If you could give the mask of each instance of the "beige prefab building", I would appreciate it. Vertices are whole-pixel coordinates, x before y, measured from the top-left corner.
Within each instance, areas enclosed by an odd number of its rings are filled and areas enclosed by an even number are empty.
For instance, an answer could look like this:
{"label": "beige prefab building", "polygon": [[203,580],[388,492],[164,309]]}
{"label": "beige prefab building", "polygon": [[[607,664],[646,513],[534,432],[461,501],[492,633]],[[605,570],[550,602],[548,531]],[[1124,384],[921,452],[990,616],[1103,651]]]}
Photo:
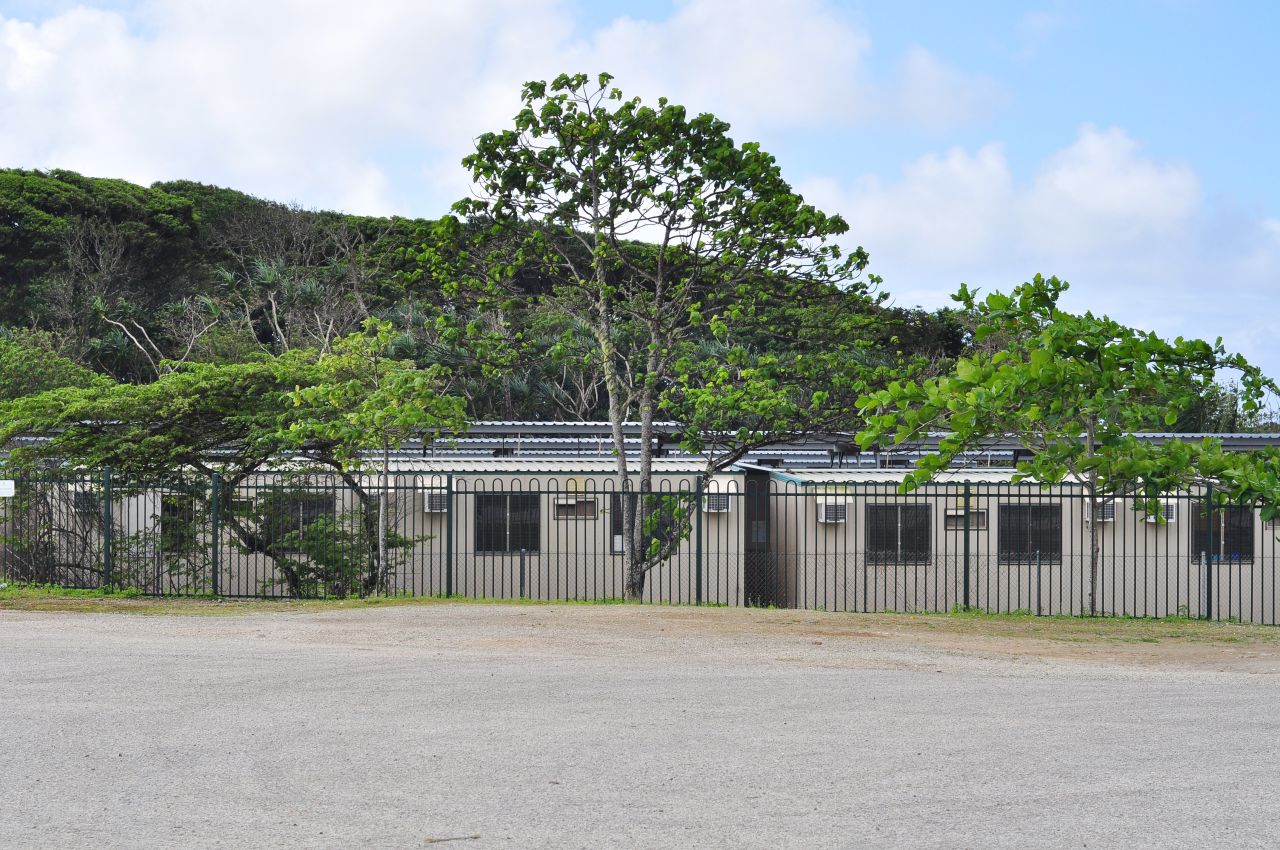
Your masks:
{"label": "beige prefab building", "polygon": [[[669,556],[647,574],[645,601],[860,611],[947,611],[963,604],[986,610],[1152,616],[1189,615],[1277,623],[1277,528],[1250,507],[1203,510],[1203,493],[1172,494],[1157,500],[1105,499],[1092,506],[1080,486],[1013,483],[1011,469],[957,470],[909,493],[899,488],[907,471],[890,469],[778,469],[745,463],[702,482],[701,459],[656,458],[652,493],[642,495],[651,517],[642,545],[658,548],[670,540]],[[376,591],[390,594],[597,600],[623,597],[627,539],[622,530],[622,506],[636,485],[620,489],[612,457],[462,457],[437,459],[399,454],[384,488],[380,477],[369,473],[346,481],[335,475],[279,471],[258,475],[220,493],[215,517],[212,482],[196,480],[191,488],[104,487],[98,480],[36,483],[0,500],[0,576],[97,588],[108,572],[114,584],[156,593],[215,593],[249,596],[347,592],[314,577],[368,568],[370,532],[353,485],[388,508],[387,558]]]}
{"label": "beige prefab building", "polygon": [[868,611],[945,611],[964,604],[996,611],[1024,610],[1044,614],[1090,612],[1107,614],[1134,616],[1204,615],[1273,622],[1279,597],[1275,583],[1278,528],[1252,508],[1218,507],[1211,520],[1198,493],[1170,494],[1156,500],[1128,497],[1098,499],[1092,510],[1084,487],[1066,484],[1045,488],[1034,482],[1012,483],[1012,470],[957,470],[911,492],[902,492],[903,470],[779,470],[770,473],[770,513],[775,603],[789,607]]}
{"label": "beige prefab building", "polygon": [[741,492],[744,475],[736,470],[717,474],[704,486],[700,484],[702,464],[684,460],[655,459],[651,494],[637,494],[634,474],[629,488],[621,487],[611,458],[525,459],[462,459],[398,461],[395,480],[396,520],[401,534],[421,541],[397,578],[410,593],[421,588],[487,598],[586,599],[623,597],[626,537],[622,525],[623,498],[646,498],[660,506],[653,533],[660,538],[662,522],[673,522],[682,511],[690,532],[675,547],[669,559],[649,572],[644,598],[651,602],[742,604],[742,513],[732,510],[731,494]]}

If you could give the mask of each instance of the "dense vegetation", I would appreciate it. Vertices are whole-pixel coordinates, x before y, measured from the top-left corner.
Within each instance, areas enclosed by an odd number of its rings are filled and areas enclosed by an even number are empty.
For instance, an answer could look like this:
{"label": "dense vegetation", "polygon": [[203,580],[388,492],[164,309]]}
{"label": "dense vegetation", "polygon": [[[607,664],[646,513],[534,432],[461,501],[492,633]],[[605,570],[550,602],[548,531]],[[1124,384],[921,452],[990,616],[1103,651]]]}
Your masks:
{"label": "dense vegetation", "polygon": [[[0,170],[0,326],[11,344],[59,356],[89,371],[132,383],[149,382],[177,362],[241,362],[258,353],[276,354],[299,348],[326,349],[371,316],[390,321],[397,331],[396,352],[423,365],[442,364],[451,368],[451,389],[466,397],[471,418],[600,419],[604,415],[603,375],[562,347],[550,356],[532,356],[513,371],[487,368],[482,356],[442,334],[437,318],[460,307],[426,268],[422,253],[437,222],[420,219],[364,217],[304,209],[257,198],[232,190],[182,180],[140,187],[121,180],[88,177],[68,171]],[[957,314],[875,306],[874,321],[863,324],[872,349],[895,357],[898,352],[939,360],[959,354],[966,334]],[[554,341],[565,332],[562,320],[532,316],[528,335]],[[543,285],[536,272],[523,274],[519,284],[534,293]],[[545,354],[552,345],[529,348]]]}

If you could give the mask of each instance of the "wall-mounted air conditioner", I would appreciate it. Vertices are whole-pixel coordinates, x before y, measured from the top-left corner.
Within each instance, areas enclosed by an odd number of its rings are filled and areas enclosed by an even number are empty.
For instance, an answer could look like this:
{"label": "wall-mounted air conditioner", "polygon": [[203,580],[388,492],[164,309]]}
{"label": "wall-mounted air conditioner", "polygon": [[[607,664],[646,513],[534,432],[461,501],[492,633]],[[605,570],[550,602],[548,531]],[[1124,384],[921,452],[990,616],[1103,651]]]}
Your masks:
{"label": "wall-mounted air conditioner", "polygon": [[847,520],[847,503],[841,502],[820,502],[817,506],[817,522],[823,524],[834,524],[845,523]]}
{"label": "wall-mounted air conditioner", "polygon": [[1177,503],[1172,500],[1161,500],[1160,505],[1160,511],[1157,513],[1149,513],[1145,518],[1146,523],[1175,523],[1177,520]]}
{"label": "wall-mounted air conditioner", "polygon": [[730,510],[730,494],[726,493],[706,493],[703,497],[703,503],[702,508],[705,513],[728,513]]}
{"label": "wall-mounted air conditioner", "polygon": [[449,509],[450,494],[446,491],[424,491],[424,513],[433,514],[447,513]]}
{"label": "wall-mounted air conditioner", "polygon": [[1115,522],[1116,516],[1116,504],[1114,500],[1107,500],[1097,504],[1095,511],[1095,518],[1098,523],[1110,523]]}

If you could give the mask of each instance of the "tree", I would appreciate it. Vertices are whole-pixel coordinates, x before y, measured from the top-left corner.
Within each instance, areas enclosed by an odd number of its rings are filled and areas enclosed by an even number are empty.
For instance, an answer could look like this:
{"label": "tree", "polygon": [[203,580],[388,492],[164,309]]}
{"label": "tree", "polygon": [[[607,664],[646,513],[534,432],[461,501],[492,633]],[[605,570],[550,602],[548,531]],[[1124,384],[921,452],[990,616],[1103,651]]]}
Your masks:
{"label": "tree", "polygon": [[[290,447],[280,433],[280,419],[286,408],[288,392],[319,379],[314,352],[294,352],[282,357],[263,357],[240,364],[187,364],[145,385],[110,382],[52,390],[0,405],[0,448],[22,435],[44,437],[40,443],[15,445],[8,461],[12,471],[111,468],[120,479],[146,487],[189,491],[199,482],[201,492],[208,494],[208,482],[218,481],[220,516],[241,550],[270,557],[293,596],[302,594],[306,580],[283,537],[271,533],[271,512],[232,509],[234,493],[260,473],[272,471]],[[199,512],[206,515],[210,506],[200,503]]]}
{"label": "tree", "polygon": [[[370,549],[360,587],[364,593],[376,590],[386,568],[385,512],[390,449],[406,436],[463,428],[461,400],[437,392],[441,369],[416,369],[412,363],[387,356],[395,336],[390,324],[369,321],[362,332],[337,341],[332,352],[294,351],[235,364],[183,364],[145,385],[95,381],[85,387],[64,387],[0,404],[0,448],[22,435],[45,437],[39,444],[14,446],[9,464],[16,469],[53,465],[97,469],[110,466],[122,477],[154,486],[187,486],[193,477],[220,482],[220,514],[243,550],[271,557],[293,595],[334,583],[290,556],[297,549],[318,551],[303,528],[297,540],[277,530],[278,514],[267,505],[231,511],[233,493],[257,474],[296,465],[298,459],[337,473],[357,497]],[[383,479],[376,508],[360,479],[368,449],[379,449]],[[330,572],[349,569],[334,561]]]}
{"label": "tree", "polygon": [[991,441],[1016,436],[1034,453],[1019,463],[1016,480],[1031,478],[1046,485],[1067,480],[1083,486],[1089,501],[1090,553],[1089,610],[1093,613],[1098,571],[1099,544],[1096,521],[1099,495],[1135,491],[1150,499],[1172,489],[1216,481],[1226,483],[1226,497],[1275,503],[1280,490],[1275,487],[1275,453],[1227,455],[1211,437],[1199,445],[1171,442],[1158,446],[1141,444],[1132,434],[1160,423],[1171,425],[1213,391],[1223,371],[1238,375],[1238,402],[1248,416],[1258,411],[1266,394],[1276,386],[1243,358],[1202,340],[1164,340],[1153,333],[1131,329],[1105,316],[1067,313],[1057,305],[1067,283],[1038,275],[1006,295],[995,291],[982,299],[963,285],[955,298],[974,316],[976,352],[957,359],[950,374],[921,381],[898,381],[859,400],[868,423],[857,439],[864,447],[909,444],[944,428],[937,455],[926,455],[904,481],[904,490],[919,486],[950,465],[963,452],[982,448]]}
{"label": "tree", "polygon": [[[691,447],[715,443],[700,429],[704,420],[738,438],[709,460],[704,478],[733,462],[751,445],[774,438],[780,424],[797,430],[803,406],[823,408],[824,395],[810,390],[806,404],[797,405],[798,388],[780,360],[763,359],[744,339],[773,312],[815,298],[866,302],[866,285],[853,282],[868,258],[861,248],[845,257],[832,240],[848,231],[844,221],[809,206],[783,179],[777,163],[755,143],[735,144],[727,124],[708,114],[690,116],[684,108],[660,98],[655,108],[623,97],[606,73],[592,79],[580,74],[525,84],[514,129],[482,135],[465,161],[478,193],[453,208],[468,223],[446,218],[436,230],[436,244],[425,256],[454,294],[474,293],[476,312],[465,316],[470,335],[519,352],[528,342],[518,321],[529,311],[564,317],[564,340],[549,353],[571,351],[601,369],[621,488],[651,490],[655,416],[666,405],[704,404],[736,377],[755,376],[750,405],[719,409],[716,416],[692,422],[683,434]],[[666,543],[646,540],[645,500],[623,499],[627,598],[640,598],[648,571],[664,561],[677,535],[666,535]],[[737,362],[726,374],[723,362],[697,356],[698,345],[714,337]],[[640,447],[634,470],[624,436],[624,423],[633,416],[640,422]],[[475,233],[475,251],[450,253]]]}
{"label": "tree", "polygon": [[110,379],[83,367],[53,351],[54,340],[47,333],[33,332],[16,332],[0,339],[0,402],[7,401],[62,387],[87,387],[112,383]]}
{"label": "tree", "polygon": [[[395,359],[391,352],[397,336],[391,323],[370,319],[364,322],[362,331],[342,339],[317,360],[315,383],[297,388],[287,395],[291,407],[284,416],[283,439],[308,458],[336,469],[361,501],[366,528],[372,526],[376,549],[373,569],[369,570],[366,592],[377,590],[386,581],[388,506],[391,450],[410,437],[435,438],[445,431],[459,432],[465,427],[463,399],[439,392],[444,372],[438,365],[419,370],[411,361]],[[377,452],[380,476],[376,512],[359,475],[369,467],[369,452]]]}

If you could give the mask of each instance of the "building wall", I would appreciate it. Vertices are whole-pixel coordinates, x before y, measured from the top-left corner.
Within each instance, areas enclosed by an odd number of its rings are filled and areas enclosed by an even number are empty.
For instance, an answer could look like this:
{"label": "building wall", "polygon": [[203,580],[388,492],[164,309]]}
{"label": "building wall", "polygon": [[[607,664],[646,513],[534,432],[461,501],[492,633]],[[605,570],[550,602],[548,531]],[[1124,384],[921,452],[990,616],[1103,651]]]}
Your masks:
{"label": "building wall", "polygon": [[[695,536],[682,542],[672,559],[649,574],[645,600],[655,602],[775,605],[811,609],[873,611],[946,611],[966,602],[965,533],[947,514],[964,507],[960,486],[934,486],[909,494],[897,493],[894,485],[801,485],[779,480],[753,491],[739,475],[718,478],[728,511],[694,514]],[[514,598],[523,595],[537,599],[605,599],[623,596],[624,557],[613,549],[611,476],[503,475],[397,476],[390,491],[396,534],[411,545],[391,550],[390,593]],[[1254,516],[1251,560],[1213,560],[1193,550],[1192,530],[1199,502],[1184,496],[1171,523],[1148,522],[1125,501],[1117,504],[1113,521],[1098,523],[1097,613],[1133,616],[1198,615],[1276,623],[1279,607],[1277,530]],[[1026,610],[1046,614],[1089,612],[1090,571],[1087,503],[1078,489],[976,484],[971,488],[967,599],[973,606],[994,611]],[[166,551],[161,490],[118,490],[112,505],[114,582],[156,593],[204,593],[216,589],[228,595],[288,595],[273,559],[243,551],[225,519],[219,537],[217,582],[207,517],[197,519],[198,534],[181,554]],[[5,576],[97,587],[104,557],[99,507],[77,508],[75,483],[42,484],[38,523],[13,515],[13,506],[35,501],[9,500],[0,530],[5,539],[0,564]],[[481,494],[539,494],[538,551],[481,552],[476,547],[476,501]],[[1004,563],[999,555],[1000,505],[1056,505],[1061,515],[1061,556]],[[868,557],[867,506],[884,504],[928,507],[929,556],[898,562]],[[331,500],[340,531],[351,531],[359,511],[349,490],[320,479],[291,485]],[[236,490],[237,507],[255,504],[280,484],[274,476],[261,476]],[[555,502],[569,496],[597,502],[589,517],[556,518]],[[663,474],[656,483],[658,493],[692,492],[694,478]],[[823,500],[844,504],[845,523],[817,523],[817,504]],[[430,496],[452,487],[451,508],[443,512],[427,511]],[[701,563],[702,593],[694,584]]]}
{"label": "building wall", "polygon": [[[962,511],[963,499],[959,487],[900,495],[888,487],[847,488],[843,495],[828,487],[773,486],[770,496],[775,558],[783,589],[781,603],[791,607],[868,611],[944,611],[965,603],[965,531],[947,525],[947,511]],[[1097,523],[1098,549],[1095,608],[1098,613],[1131,616],[1211,616],[1274,622],[1280,597],[1276,589],[1277,529],[1266,526],[1254,512],[1252,560],[1212,559],[1193,550],[1192,528],[1199,501],[1185,497],[1172,500],[1179,508],[1173,522],[1150,522],[1125,499],[1117,503],[1114,520]],[[1045,614],[1088,613],[1091,568],[1088,502],[1079,489],[1058,488],[1050,495],[1036,487],[974,487],[971,493],[968,556],[968,601],[974,606],[997,611],[1025,610]],[[867,505],[906,504],[929,507],[929,557],[887,562],[868,556]],[[1015,560],[1000,557],[1001,505],[1041,505],[1061,511],[1061,553]],[[846,522],[827,525],[816,520],[820,501],[844,502]]]}

